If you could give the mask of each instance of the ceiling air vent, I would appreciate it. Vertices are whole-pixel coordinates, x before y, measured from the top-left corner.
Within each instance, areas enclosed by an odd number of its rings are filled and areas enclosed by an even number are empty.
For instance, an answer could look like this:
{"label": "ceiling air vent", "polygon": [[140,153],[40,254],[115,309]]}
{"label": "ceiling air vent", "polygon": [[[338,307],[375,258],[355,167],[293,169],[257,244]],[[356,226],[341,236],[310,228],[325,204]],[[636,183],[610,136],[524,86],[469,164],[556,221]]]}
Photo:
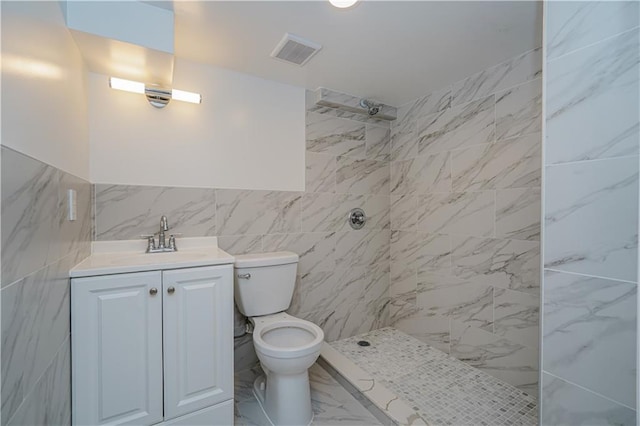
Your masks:
{"label": "ceiling air vent", "polygon": [[271,57],[282,61],[300,66],[305,65],[322,47],[322,46],[292,34],[286,33],[283,38],[276,47],[271,54]]}

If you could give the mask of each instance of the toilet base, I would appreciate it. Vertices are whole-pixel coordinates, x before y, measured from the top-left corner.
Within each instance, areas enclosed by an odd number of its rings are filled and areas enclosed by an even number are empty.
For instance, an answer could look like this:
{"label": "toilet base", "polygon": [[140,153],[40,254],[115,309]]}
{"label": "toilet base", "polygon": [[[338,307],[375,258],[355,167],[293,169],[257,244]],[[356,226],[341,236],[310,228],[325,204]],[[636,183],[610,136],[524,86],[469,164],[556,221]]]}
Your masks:
{"label": "toilet base", "polygon": [[276,375],[268,371],[254,380],[253,392],[263,412],[271,424],[277,426],[291,425],[299,426],[310,425],[313,419],[313,412],[311,407],[310,388],[308,377],[308,370],[303,373],[288,375]]}

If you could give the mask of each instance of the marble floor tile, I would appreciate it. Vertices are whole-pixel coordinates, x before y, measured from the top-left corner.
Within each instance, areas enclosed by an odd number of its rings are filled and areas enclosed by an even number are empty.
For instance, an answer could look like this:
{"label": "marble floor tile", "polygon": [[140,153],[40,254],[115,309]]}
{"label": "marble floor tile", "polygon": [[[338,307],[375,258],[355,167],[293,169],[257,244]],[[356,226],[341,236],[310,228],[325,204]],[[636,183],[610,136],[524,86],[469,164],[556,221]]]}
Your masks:
{"label": "marble floor tile", "polygon": [[628,406],[633,407],[635,403],[636,381],[636,337],[637,293],[636,284],[557,272],[545,271],[545,282],[543,334],[543,349],[544,369],[550,373],[564,378],[576,384]]}
{"label": "marble floor tile", "polygon": [[636,425],[636,412],[629,408],[618,404],[558,378],[543,372],[542,378],[541,425],[610,425],[631,426]]}
{"label": "marble floor tile", "polygon": [[[312,409],[315,415],[311,425],[323,426],[327,425],[359,425],[364,426],[379,425],[380,423],[360,402],[345,389],[321,367],[316,364],[309,369]],[[236,386],[235,417],[235,425],[258,426],[269,426],[269,422],[251,392],[252,381],[261,373],[259,367],[242,373],[240,388]]]}
{"label": "marble floor tile", "polygon": [[[576,161],[609,158],[638,154],[640,119],[640,101],[638,97],[640,65],[639,29],[635,29],[549,62],[546,72],[546,150],[545,154],[547,165]],[[585,9],[595,4],[598,11],[628,4],[628,11],[638,10],[637,2],[634,6],[624,2],[606,2],[612,6],[604,6],[604,2],[589,2]],[[610,26],[603,21],[597,28]]]}

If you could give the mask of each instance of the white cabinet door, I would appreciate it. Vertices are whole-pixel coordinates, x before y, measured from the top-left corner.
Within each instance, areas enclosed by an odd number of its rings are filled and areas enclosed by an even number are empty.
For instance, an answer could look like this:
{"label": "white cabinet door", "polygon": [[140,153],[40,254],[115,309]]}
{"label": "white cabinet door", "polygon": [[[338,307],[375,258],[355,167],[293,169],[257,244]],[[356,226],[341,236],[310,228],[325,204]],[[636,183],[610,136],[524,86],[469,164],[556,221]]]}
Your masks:
{"label": "white cabinet door", "polygon": [[162,312],[161,273],[158,271],[72,279],[72,340],[73,362],[72,373],[73,423],[77,425],[127,424],[149,425],[163,420],[162,379]]}
{"label": "white cabinet door", "polygon": [[232,265],[209,267],[164,271],[163,277],[164,366],[164,382],[165,386],[164,403],[165,421],[221,402],[233,398],[233,296]]}

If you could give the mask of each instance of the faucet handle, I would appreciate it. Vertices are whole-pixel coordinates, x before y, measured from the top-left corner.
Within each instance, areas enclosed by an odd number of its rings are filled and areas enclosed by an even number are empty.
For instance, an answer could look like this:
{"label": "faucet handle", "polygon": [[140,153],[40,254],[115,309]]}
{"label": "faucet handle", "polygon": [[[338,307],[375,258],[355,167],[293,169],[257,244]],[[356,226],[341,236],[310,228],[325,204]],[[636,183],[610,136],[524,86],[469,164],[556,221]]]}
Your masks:
{"label": "faucet handle", "polygon": [[175,233],[177,234],[171,234],[169,240],[169,249],[171,249],[177,251],[176,242],[176,236],[180,236],[183,234],[179,233]]}
{"label": "faucet handle", "polygon": [[140,238],[145,239],[147,239],[147,243],[148,241],[146,252],[148,253],[155,249],[155,234],[149,235],[150,234],[146,234],[144,235],[140,235]]}

